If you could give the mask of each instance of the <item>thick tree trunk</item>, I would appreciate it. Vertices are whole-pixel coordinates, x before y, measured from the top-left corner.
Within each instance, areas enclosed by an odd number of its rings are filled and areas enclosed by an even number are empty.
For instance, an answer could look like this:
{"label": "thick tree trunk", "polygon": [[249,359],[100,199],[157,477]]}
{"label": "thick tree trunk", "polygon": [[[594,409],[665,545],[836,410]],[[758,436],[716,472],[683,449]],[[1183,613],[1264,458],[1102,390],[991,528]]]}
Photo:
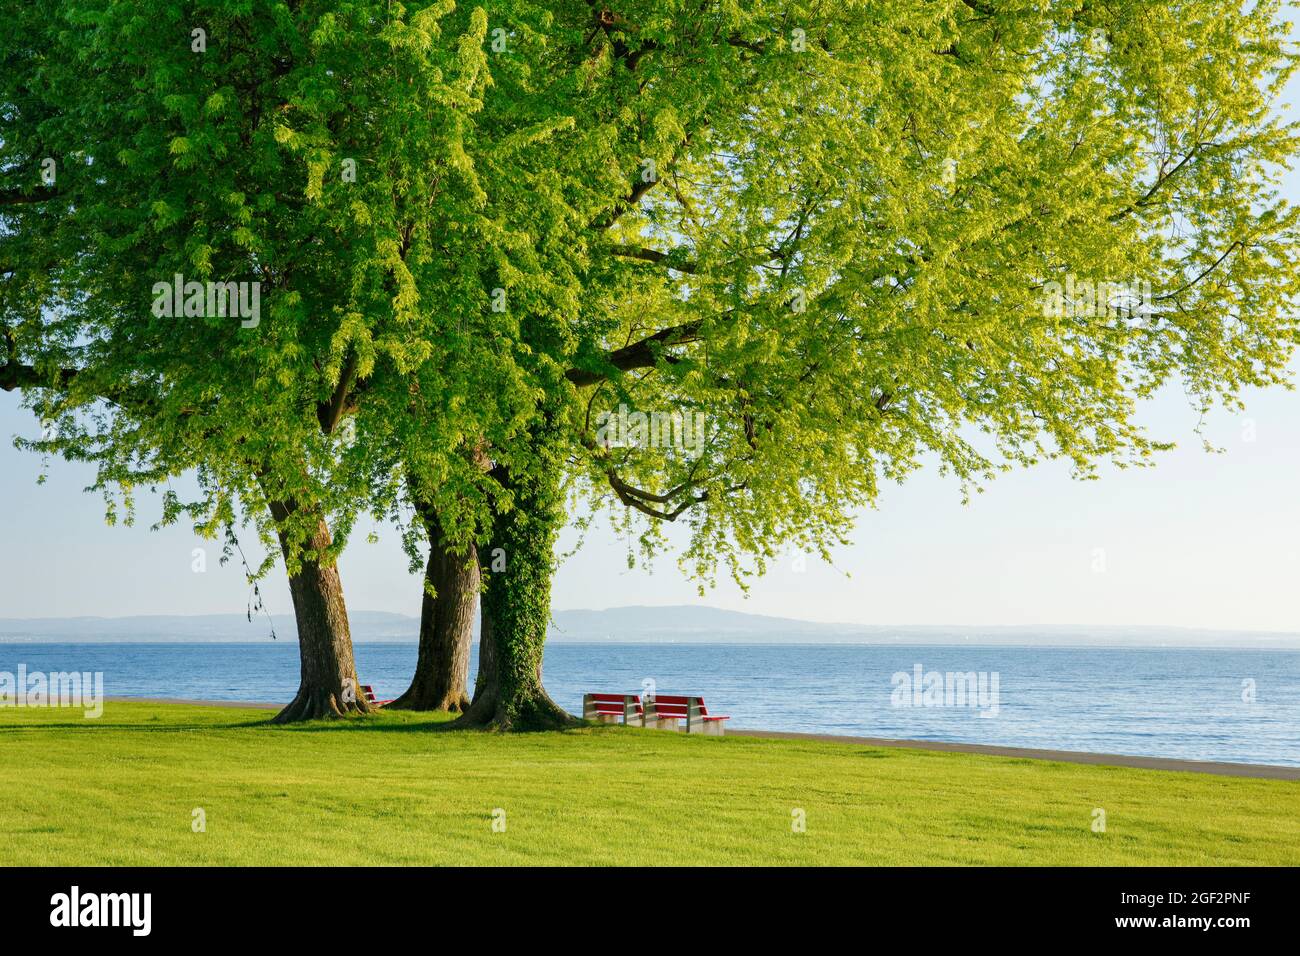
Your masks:
{"label": "thick tree trunk", "polygon": [[559,728],[577,721],[552,701],[542,686],[541,673],[543,649],[550,617],[550,592],[554,566],[553,546],[562,518],[557,468],[540,477],[521,481],[500,478],[514,494],[513,509],[495,517],[489,548],[480,553],[486,575],[480,649],[480,669],[474,699],[459,723],[502,730],[529,730]]}
{"label": "thick tree trunk", "polygon": [[472,542],[460,550],[445,542],[436,514],[422,507],[420,515],[429,537],[430,551],[426,572],[416,670],[410,688],[387,707],[412,710],[462,712],[470,705],[467,687],[474,612],[477,604],[480,581],[477,550]]}
{"label": "thick tree trunk", "polygon": [[[338,568],[332,563],[325,565],[309,554],[299,558],[299,570],[289,578],[298,632],[301,670],[300,686],[296,696],[274,719],[278,724],[324,717],[338,717],[372,710],[359,687],[348,620]],[[287,557],[292,550],[283,527],[284,521],[295,513],[297,506],[293,502],[271,501],[270,508],[280,530],[282,550]],[[303,545],[317,556],[331,545],[331,536],[323,518],[318,518],[315,531]]]}
{"label": "thick tree trunk", "polygon": [[472,703],[476,703],[487,694],[494,699],[497,693],[497,681],[495,643],[491,619],[488,614],[486,601],[480,604],[480,637],[478,666]]}

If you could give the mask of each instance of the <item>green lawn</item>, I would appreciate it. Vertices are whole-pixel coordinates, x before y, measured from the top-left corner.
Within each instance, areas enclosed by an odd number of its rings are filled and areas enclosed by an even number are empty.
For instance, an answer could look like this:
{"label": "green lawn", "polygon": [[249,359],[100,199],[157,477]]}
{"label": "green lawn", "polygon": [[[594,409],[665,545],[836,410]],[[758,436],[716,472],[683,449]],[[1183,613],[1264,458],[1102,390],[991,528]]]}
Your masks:
{"label": "green lawn", "polygon": [[[53,864],[1291,864],[1300,863],[1300,783],[794,741],[690,737],[665,732],[603,728],[510,736],[451,731],[429,716],[391,713],[368,719],[280,728],[267,725],[269,712],[179,705],[109,702],[98,721],[61,709],[0,709],[0,864]],[[1106,833],[1092,832],[1094,807],[1106,810]],[[792,810],[806,813],[806,833],[792,833]],[[195,807],[206,814],[206,833],[191,829]],[[505,832],[493,832],[493,812],[505,810]]]}

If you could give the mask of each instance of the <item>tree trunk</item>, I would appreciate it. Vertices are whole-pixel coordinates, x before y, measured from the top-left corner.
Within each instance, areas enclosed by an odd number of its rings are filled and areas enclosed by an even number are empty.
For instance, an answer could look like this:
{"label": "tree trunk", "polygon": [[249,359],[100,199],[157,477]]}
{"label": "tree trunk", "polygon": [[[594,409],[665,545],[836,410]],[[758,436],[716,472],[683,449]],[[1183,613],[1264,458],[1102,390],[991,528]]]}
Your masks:
{"label": "tree trunk", "polygon": [[495,700],[497,693],[497,680],[495,642],[491,618],[488,613],[486,601],[480,603],[480,634],[478,667],[471,706],[478,703],[485,695]]}
{"label": "tree trunk", "polygon": [[575,724],[575,719],[553,702],[542,686],[541,669],[544,644],[550,617],[550,592],[554,566],[553,544],[563,519],[557,467],[543,459],[550,467],[542,477],[529,476],[527,480],[513,480],[502,474],[500,480],[513,492],[513,508],[495,517],[488,549],[481,553],[486,579],[483,601],[479,675],[473,701],[459,723],[502,730],[550,729]]}
{"label": "tree trunk", "polygon": [[426,711],[464,712],[470,703],[467,691],[468,673],[474,616],[480,583],[477,549],[472,542],[460,550],[445,542],[436,514],[430,509],[420,508],[420,515],[429,537],[430,551],[426,572],[421,618],[418,658],[414,677],[408,690],[387,707]]}
{"label": "tree trunk", "polygon": [[[315,530],[302,547],[312,554],[301,554],[298,572],[289,576],[299,640],[301,672],[299,689],[293,701],[276,715],[274,722],[283,723],[369,712],[371,708],[360,690],[340,576],[336,564],[322,565],[318,556],[331,545],[331,536],[323,517],[318,517]],[[299,508],[293,501],[272,501],[268,504],[279,528],[282,549],[287,561],[292,549],[283,524]]]}

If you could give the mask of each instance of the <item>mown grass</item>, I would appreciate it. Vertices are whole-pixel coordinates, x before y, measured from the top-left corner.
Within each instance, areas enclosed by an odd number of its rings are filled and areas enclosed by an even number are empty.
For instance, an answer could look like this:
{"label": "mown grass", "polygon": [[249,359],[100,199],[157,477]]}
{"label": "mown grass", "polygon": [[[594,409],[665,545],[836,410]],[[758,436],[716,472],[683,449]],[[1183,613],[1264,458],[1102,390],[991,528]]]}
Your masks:
{"label": "mown grass", "polygon": [[[269,711],[110,701],[98,721],[58,709],[0,710],[0,863],[9,865],[290,864],[910,864],[1300,864],[1300,783],[799,741],[711,738],[604,727],[545,734],[502,735],[448,730],[438,717],[400,713],[284,728],[268,725]],[[1092,831],[1095,808],[1106,811],[1106,832]],[[792,812],[806,814],[806,833],[792,832]],[[206,832],[193,832],[193,810],[206,815]],[[504,810],[506,831],[493,832],[493,812]]]}

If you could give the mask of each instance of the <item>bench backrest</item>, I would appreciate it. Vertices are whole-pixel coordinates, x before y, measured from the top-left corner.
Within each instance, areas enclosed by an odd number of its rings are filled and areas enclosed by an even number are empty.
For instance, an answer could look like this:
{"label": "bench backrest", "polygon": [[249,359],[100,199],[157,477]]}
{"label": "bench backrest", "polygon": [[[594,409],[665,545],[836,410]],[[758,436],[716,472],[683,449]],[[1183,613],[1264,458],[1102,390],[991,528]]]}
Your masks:
{"label": "bench backrest", "polygon": [[598,703],[613,703],[622,705],[627,695],[607,693],[592,693],[585,696]]}
{"label": "bench backrest", "polygon": [[593,693],[584,695],[584,707],[589,702],[598,712],[622,714],[626,701],[630,703],[632,713],[641,716],[644,712],[641,700],[633,695],[627,695],[607,693]]}
{"label": "bench backrest", "polygon": [[702,698],[670,695],[656,695],[647,701],[653,705],[655,716],[659,718],[669,719],[674,718],[686,719],[693,700],[698,707],[697,716],[706,717],[708,713]]}

